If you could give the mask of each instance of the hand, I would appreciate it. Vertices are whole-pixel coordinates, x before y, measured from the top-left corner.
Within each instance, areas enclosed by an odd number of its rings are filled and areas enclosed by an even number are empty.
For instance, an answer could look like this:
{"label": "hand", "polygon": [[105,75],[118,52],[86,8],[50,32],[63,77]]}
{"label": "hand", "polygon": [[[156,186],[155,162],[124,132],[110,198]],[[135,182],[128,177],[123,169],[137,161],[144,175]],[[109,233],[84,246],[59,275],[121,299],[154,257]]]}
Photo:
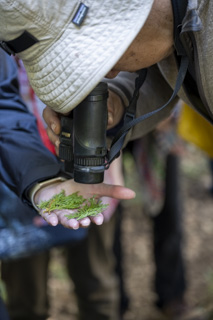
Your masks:
{"label": "hand", "polygon": [[[122,155],[121,155],[112,162],[108,170],[105,171],[104,176],[104,183],[115,185],[125,186],[124,185],[124,180],[122,162]],[[119,199],[112,198],[108,197],[102,197],[101,200],[103,204],[108,204],[108,206],[104,212],[103,213],[104,217],[104,221],[109,221],[112,216],[115,212],[117,207],[119,204]]]}
{"label": "hand", "polygon": [[60,141],[59,137],[61,129],[60,118],[60,114],[57,113],[49,107],[47,105],[43,111],[43,117],[47,125],[47,133],[50,140],[54,145],[55,147],[56,154],[59,155],[59,147]]}
{"label": "hand", "polygon": [[114,92],[109,90],[109,95],[107,104],[108,108],[108,125],[107,129],[110,129],[116,126],[121,120],[124,114],[124,105],[119,95],[118,95]]}
{"label": "hand", "polygon": [[[43,117],[45,121],[47,124],[47,132],[48,136],[51,141],[55,146],[56,152],[58,156],[59,144],[60,144],[59,137],[60,132],[61,128],[60,121],[60,114],[57,113],[47,106],[44,110],[43,113]],[[108,126],[107,128],[109,129],[117,125],[120,121],[124,113],[124,107],[121,98],[115,93],[111,91],[109,91],[108,104]]]}
{"label": "hand", "polygon": [[[55,183],[49,186],[45,187],[41,189],[36,193],[34,200],[37,206],[41,201],[50,200],[54,195],[59,193],[63,190],[65,191],[65,195],[69,195],[73,193],[78,191],[84,198],[89,198],[95,195],[99,198],[103,196],[108,197],[112,197],[116,199],[131,199],[135,197],[135,192],[132,190],[121,186],[115,185],[105,184],[105,183],[89,185],[76,183],[73,179],[60,183]],[[64,210],[56,210],[49,213],[40,210],[40,214],[50,225],[55,226],[58,224],[61,224],[65,227],[73,229],[77,229],[80,227],[88,227],[91,222],[97,225],[101,225],[104,221],[104,217],[102,213],[90,218],[88,217],[81,220],[71,219],[69,220],[64,216],[71,213],[75,210]]]}

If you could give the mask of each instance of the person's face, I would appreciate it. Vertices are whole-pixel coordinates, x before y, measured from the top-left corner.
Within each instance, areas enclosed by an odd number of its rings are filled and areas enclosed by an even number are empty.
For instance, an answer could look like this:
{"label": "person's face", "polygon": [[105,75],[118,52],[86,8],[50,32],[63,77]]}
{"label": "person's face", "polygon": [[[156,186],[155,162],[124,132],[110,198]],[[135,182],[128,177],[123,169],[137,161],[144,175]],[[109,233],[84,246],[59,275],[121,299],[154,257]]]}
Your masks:
{"label": "person's face", "polygon": [[132,44],[127,50],[124,54],[115,65],[111,71],[106,75],[106,78],[112,78],[116,77],[119,72],[122,71],[126,71],[133,72],[145,67],[145,63],[144,59],[142,63],[140,60],[141,60],[137,53],[134,49],[134,41]]}
{"label": "person's face", "polygon": [[170,50],[162,43],[159,44],[158,39],[154,39],[151,42],[150,39],[147,39],[146,34],[140,33],[130,46],[113,68],[106,76],[106,78],[112,78],[116,77],[119,72],[122,71],[134,72],[143,68],[146,68],[157,63],[167,56],[172,52],[172,45]]}
{"label": "person's face", "polygon": [[138,60],[136,57],[136,53],[131,49],[132,45],[128,48],[128,49],[116,64],[113,68],[106,76],[106,78],[113,78],[117,76],[117,74],[121,71],[127,71],[131,72],[139,70],[137,60]]}
{"label": "person's face", "polygon": [[165,58],[172,53],[173,49],[173,15],[172,10],[171,1],[167,0],[155,0],[151,11],[144,25],[140,31],[137,36],[123,55],[115,65],[111,71],[105,76],[108,78],[113,78],[121,71],[125,71],[134,72],[141,69],[149,67],[155,64]]}

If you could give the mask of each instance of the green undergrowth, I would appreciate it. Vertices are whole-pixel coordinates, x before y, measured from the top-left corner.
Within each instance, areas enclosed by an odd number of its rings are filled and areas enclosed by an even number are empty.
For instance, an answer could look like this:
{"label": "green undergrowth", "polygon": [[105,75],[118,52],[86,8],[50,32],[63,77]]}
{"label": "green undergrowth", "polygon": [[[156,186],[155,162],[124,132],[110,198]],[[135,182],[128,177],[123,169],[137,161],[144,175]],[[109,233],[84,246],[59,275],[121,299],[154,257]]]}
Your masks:
{"label": "green undergrowth", "polygon": [[72,213],[65,216],[69,219],[74,219],[79,220],[89,216],[95,216],[100,213],[104,211],[108,206],[108,204],[103,204],[101,200],[97,200],[95,196],[92,197],[87,199],[82,196],[77,192],[73,193],[70,195],[66,196],[64,190],[63,190],[58,194],[54,195],[50,200],[46,201],[42,201],[38,206],[39,208],[44,210],[44,212],[48,212],[50,214],[52,211],[57,210],[61,210],[66,209],[70,210],[74,210],[76,211]]}

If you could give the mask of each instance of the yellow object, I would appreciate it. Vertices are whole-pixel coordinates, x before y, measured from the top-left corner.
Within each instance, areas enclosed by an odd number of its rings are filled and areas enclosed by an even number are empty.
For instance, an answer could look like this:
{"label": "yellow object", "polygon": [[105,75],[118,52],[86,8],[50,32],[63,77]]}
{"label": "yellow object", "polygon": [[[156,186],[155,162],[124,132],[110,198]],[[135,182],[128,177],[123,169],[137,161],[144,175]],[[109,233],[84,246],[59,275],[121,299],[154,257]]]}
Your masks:
{"label": "yellow object", "polygon": [[213,125],[212,125],[205,119],[190,107],[188,105],[184,104],[183,104],[178,123],[177,130],[178,134],[185,140],[196,145],[197,146],[202,150],[208,154],[212,159],[213,157]]}

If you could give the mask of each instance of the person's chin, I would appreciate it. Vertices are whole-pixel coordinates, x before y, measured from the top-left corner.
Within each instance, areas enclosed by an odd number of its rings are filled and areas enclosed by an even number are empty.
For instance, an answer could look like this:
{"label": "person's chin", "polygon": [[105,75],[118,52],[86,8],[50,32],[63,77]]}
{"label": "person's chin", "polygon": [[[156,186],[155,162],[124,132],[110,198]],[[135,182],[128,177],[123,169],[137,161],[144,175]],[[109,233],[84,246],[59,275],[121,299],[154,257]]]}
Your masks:
{"label": "person's chin", "polygon": [[112,71],[108,72],[106,76],[104,77],[108,79],[113,79],[114,78],[118,75],[119,71],[115,71],[111,70]]}

